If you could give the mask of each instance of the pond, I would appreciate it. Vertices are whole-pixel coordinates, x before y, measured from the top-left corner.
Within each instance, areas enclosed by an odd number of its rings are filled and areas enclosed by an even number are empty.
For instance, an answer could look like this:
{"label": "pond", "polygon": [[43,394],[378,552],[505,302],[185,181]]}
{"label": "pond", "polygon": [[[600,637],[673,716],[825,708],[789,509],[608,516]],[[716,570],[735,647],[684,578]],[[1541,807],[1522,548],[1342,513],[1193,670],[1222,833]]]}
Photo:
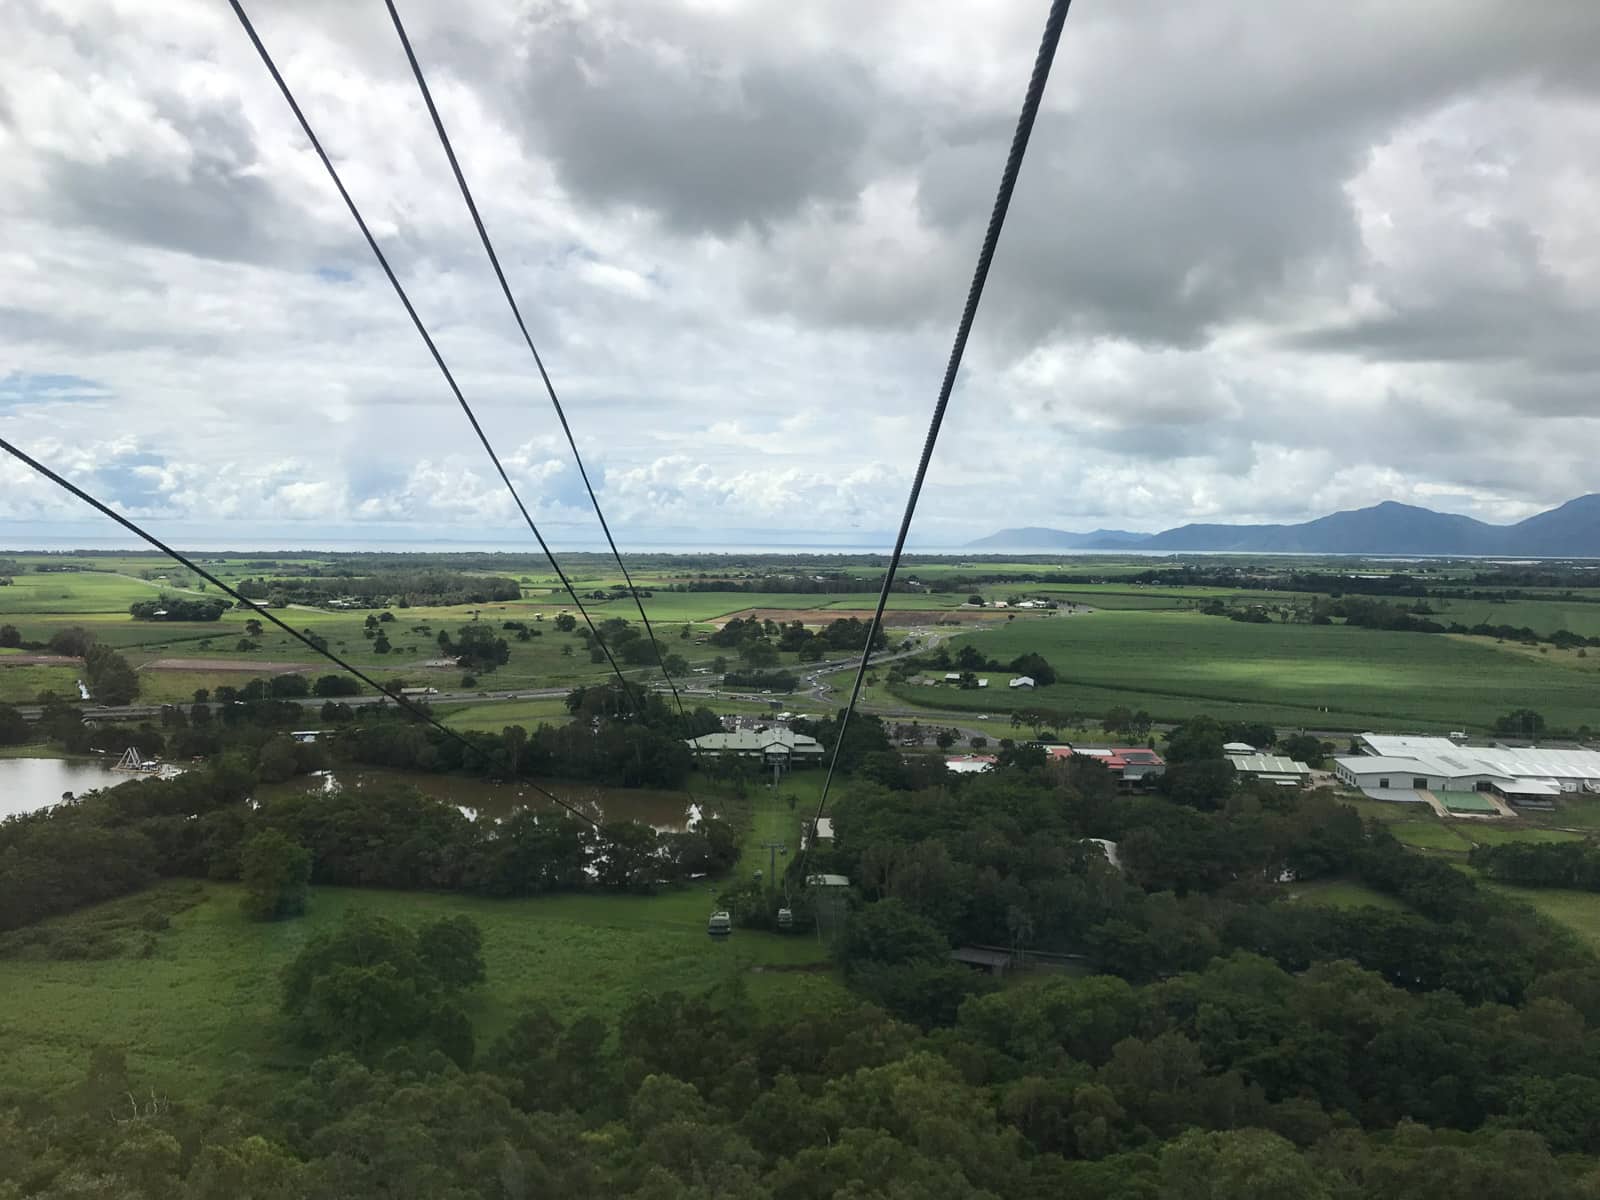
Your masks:
{"label": "pond", "polygon": [[[344,769],[319,773],[262,788],[257,799],[266,799],[289,792],[331,791],[337,788],[357,790],[403,784],[455,805],[474,818],[499,819],[520,808],[561,809],[525,783],[499,783],[418,772]],[[647,789],[615,788],[589,783],[540,779],[537,783],[596,821],[637,821],[650,825],[659,832],[683,832],[696,817],[684,792]],[[713,813],[715,808],[702,802],[701,808]]]}
{"label": "pond", "polygon": [[31,758],[0,759],[0,818],[34,811],[60,802],[65,791],[79,796],[91,790],[115,786],[138,777],[113,770],[99,761],[80,759]]}

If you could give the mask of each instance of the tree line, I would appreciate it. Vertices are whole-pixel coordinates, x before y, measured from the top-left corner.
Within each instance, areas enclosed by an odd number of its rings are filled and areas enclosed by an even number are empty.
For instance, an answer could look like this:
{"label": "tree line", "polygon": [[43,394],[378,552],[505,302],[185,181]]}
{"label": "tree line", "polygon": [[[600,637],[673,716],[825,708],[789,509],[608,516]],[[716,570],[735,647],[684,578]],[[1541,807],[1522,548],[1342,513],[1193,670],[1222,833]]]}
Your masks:
{"label": "tree line", "polygon": [[248,599],[266,601],[274,605],[293,603],[319,605],[335,599],[353,599],[362,607],[378,608],[393,603],[402,607],[476,604],[521,599],[521,587],[517,579],[439,569],[412,569],[376,571],[368,574],[298,572],[290,576],[251,576],[240,581],[235,589]]}
{"label": "tree line", "polygon": [[229,606],[226,601],[219,599],[194,599],[163,595],[159,599],[133,602],[128,611],[136,620],[196,622],[213,622],[218,620]]}
{"label": "tree line", "polygon": [[251,805],[257,777],[242,756],[228,755],[212,765],[169,781],[139,780],[0,823],[0,930],[15,930],[51,916],[132,892],[164,878],[239,880],[247,868],[246,850],[257,835],[270,832],[309,855],[310,884],[458,891],[500,897],[592,889],[647,892],[694,875],[725,872],[737,856],[736,836],[727,824],[707,816],[689,832],[663,833],[635,822],[608,822],[598,828],[556,811],[521,809],[499,822],[474,822],[455,806],[402,786],[286,796]]}

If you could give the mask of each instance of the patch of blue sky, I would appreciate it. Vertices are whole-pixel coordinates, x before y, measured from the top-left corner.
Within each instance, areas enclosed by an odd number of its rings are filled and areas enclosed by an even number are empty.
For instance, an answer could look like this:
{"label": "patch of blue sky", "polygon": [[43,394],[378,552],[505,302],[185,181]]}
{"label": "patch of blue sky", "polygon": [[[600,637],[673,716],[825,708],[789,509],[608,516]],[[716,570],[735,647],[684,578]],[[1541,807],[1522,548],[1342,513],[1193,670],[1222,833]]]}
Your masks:
{"label": "patch of blue sky", "polygon": [[18,407],[24,405],[98,401],[112,398],[112,392],[103,385],[88,379],[68,374],[37,373],[14,371],[0,377],[0,407]]}

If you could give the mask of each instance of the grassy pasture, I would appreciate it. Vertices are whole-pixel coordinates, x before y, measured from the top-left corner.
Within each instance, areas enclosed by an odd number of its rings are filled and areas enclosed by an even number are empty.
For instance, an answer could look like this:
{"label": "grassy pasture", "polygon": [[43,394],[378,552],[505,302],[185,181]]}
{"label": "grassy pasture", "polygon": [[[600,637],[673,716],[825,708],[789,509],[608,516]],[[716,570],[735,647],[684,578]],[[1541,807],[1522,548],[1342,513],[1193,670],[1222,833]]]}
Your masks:
{"label": "grassy pasture", "polygon": [[1293,902],[1343,908],[1352,908],[1368,906],[1394,911],[1403,911],[1406,907],[1402,902],[1356,881],[1340,879],[1325,879],[1292,885],[1291,894]]}
{"label": "grassy pasture", "polygon": [[[413,924],[464,912],[483,928],[488,981],[468,1003],[481,1048],[509,1026],[523,1002],[542,1002],[567,1019],[585,1012],[614,1014],[638,994],[674,989],[697,990],[742,977],[758,1002],[782,1012],[803,995],[807,1005],[841,989],[826,974],[753,972],[752,967],[821,962],[825,954],[815,939],[740,931],[723,943],[707,938],[704,925],[713,897],[701,887],[651,897],[561,896],[515,901],[494,901],[453,895],[315,888],[309,914],[301,920],[267,924],[249,923],[238,911],[239,887],[206,883],[204,902],[176,916],[149,958],[120,957],[99,961],[0,961],[0,1078],[21,1087],[58,1087],[81,1076],[93,1046],[107,1042],[126,1046],[133,1071],[167,1090],[209,1092],[231,1074],[256,1070],[256,1064],[299,1065],[305,1057],[286,1034],[277,1011],[279,973],[314,933],[337,924],[346,911],[359,908]],[[58,920],[89,923],[128,899]]]}
{"label": "grassy pasture", "polygon": [[917,703],[967,710],[1031,708],[1098,713],[1116,704],[1147,710],[1160,721],[1204,713],[1227,717],[1258,714],[1281,725],[1294,723],[1316,728],[1483,728],[1509,709],[1525,706],[1543,712],[1553,725],[1600,725],[1600,693],[1575,672],[1538,660],[1504,653],[1485,641],[1328,626],[1241,623],[1187,612],[1108,611],[1049,621],[1012,624],[955,638],[953,648],[968,640],[985,654],[1003,661],[1032,650],[1045,655],[1063,679],[1055,685],[1030,692],[964,692],[954,689],[905,689],[902,694]]}

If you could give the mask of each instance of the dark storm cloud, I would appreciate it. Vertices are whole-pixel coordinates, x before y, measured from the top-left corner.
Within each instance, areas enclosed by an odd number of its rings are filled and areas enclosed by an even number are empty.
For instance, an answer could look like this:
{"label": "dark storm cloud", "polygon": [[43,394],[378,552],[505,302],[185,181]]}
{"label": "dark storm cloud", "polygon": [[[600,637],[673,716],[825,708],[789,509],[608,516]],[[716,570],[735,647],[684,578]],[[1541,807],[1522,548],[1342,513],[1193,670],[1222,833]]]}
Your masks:
{"label": "dark storm cloud", "polygon": [[[1459,95],[1502,81],[1533,80],[1564,92],[1600,88],[1600,24],[1588,3],[1359,5],[1349,8],[1127,3],[1073,10],[1050,87],[1056,103],[1040,117],[999,253],[985,319],[1019,349],[1042,337],[1111,334],[1153,344],[1196,345],[1227,320],[1270,314],[1308,289],[1359,276],[1361,242],[1346,184],[1389,130]],[[902,285],[884,302],[865,308],[852,273],[793,257],[753,285],[763,306],[791,309],[814,321],[911,325],[945,315],[943,297],[962,288],[990,206],[1017,96],[997,94],[990,122],[936,103],[925,111],[925,150],[913,164],[919,214],[936,235],[931,262],[889,264]],[[821,238],[802,250],[825,256],[837,245]]]}
{"label": "dark storm cloud", "polygon": [[[844,55],[782,61],[743,61],[715,46],[698,45],[688,36],[671,43],[562,10],[546,19],[533,32],[520,90],[521,114],[574,193],[591,202],[634,205],[654,212],[670,227],[681,231],[726,233],[745,223],[759,223],[789,214],[812,196],[847,196],[857,183],[856,158],[867,133],[872,97],[864,72]],[[682,33],[691,35],[695,26],[686,20]]]}

